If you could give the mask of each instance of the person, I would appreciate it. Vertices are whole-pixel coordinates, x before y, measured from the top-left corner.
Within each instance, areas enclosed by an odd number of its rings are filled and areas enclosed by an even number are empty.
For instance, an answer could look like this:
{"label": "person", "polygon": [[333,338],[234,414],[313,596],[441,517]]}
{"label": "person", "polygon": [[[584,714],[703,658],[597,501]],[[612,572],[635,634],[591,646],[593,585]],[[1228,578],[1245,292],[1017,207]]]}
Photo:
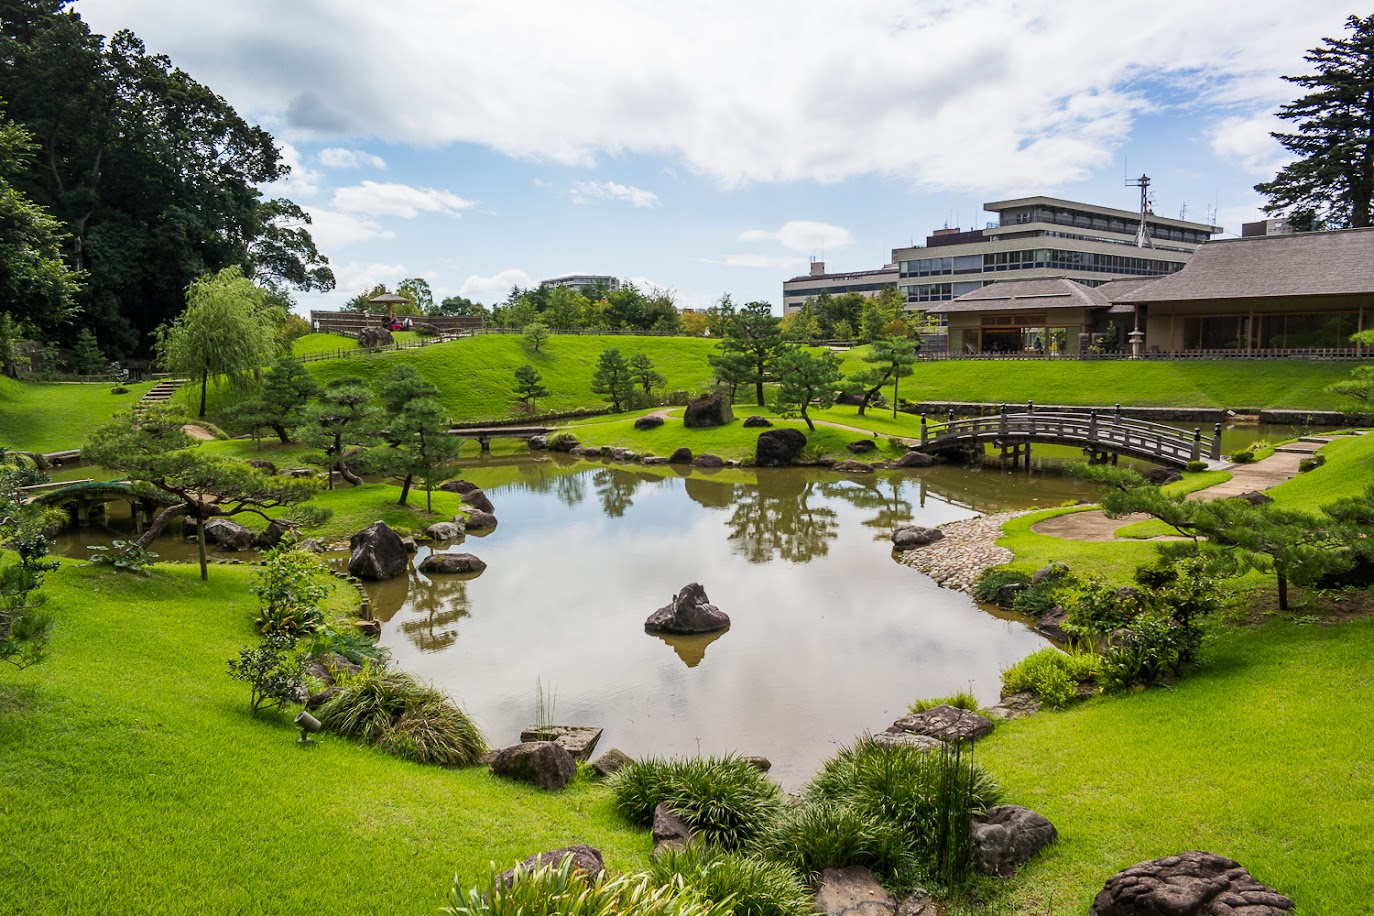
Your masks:
{"label": "person", "polygon": [[389,325],[389,329],[392,331],[398,331],[402,329],[401,322],[397,319],[393,317]]}
{"label": "person", "polygon": [[402,329],[407,331],[411,330],[412,326],[411,318],[408,316],[402,320]]}
{"label": "person", "polygon": [[1043,344],[1041,338],[1037,337],[1034,341],[1033,349],[1036,355],[1043,355]]}

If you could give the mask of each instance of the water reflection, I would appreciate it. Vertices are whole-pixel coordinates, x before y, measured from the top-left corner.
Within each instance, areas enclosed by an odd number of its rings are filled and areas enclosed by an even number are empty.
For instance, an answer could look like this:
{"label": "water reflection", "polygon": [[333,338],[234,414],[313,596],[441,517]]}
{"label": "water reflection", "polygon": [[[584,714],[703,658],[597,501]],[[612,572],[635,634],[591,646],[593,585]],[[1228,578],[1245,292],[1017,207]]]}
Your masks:
{"label": "water reflection", "polygon": [[821,486],[817,481],[797,474],[762,474],[756,486],[739,488],[734,497],[732,513],[726,524],[727,537],[737,554],[757,565],[777,559],[802,564],[826,555],[838,526],[837,511],[820,501]]}
{"label": "water reflection", "polygon": [[688,668],[696,668],[703,661],[708,647],[728,632],[728,628],[703,634],[693,635],[677,635],[653,634],[672,649]]}
{"label": "water reflection", "polygon": [[398,630],[421,651],[429,653],[442,651],[455,643],[459,636],[459,623],[470,616],[468,589],[468,579],[451,576],[435,576],[427,580],[417,574],[416,578],[423,581],[422,585],[418,583],[404,619],[397,622]]}

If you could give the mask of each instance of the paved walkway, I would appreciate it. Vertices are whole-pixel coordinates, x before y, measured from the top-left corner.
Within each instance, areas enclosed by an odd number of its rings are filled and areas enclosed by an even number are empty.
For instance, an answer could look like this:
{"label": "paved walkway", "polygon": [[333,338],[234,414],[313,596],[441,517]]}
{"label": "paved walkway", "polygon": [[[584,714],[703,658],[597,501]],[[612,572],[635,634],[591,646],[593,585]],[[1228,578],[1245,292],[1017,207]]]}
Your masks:
{"label": "paved walkway", "polygon": [[[1187,499],[1220,499],[1236,497],[1249,492],[1266,490],[1297,475],[1301,460],[1311,455],[1332,439],[1321,437],[1305,437],[1298,441],[1281,446],[1270,456],[1252,464],[1232,465],[1226,468],[1232,475],[1230,480],[1188,494]],[[1115,532],[1125,526],[1150,519],[1149,515],[1135,514],[1116,519],[1108,518],[1101,509],[1063,515],[1043,520],[1030,527],[1034,533],[1065,539],[1096,542],[1131,539],[1116,537]]]}

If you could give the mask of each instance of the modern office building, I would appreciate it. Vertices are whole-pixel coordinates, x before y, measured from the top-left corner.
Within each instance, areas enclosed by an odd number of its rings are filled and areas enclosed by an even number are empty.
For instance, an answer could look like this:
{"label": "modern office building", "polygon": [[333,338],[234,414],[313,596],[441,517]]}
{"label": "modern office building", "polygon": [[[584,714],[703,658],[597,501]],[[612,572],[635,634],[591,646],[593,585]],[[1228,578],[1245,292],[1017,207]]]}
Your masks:
{"label": "modern office building", "polygon": [[824,261],[812,261],[808,274],[792,278],[783,282],[783,296],[784,314],[798,311],[807,299],[817,296],[824,292],[833,296],[853,292],[869,297],[876,296],[884,289],[896,286],[898,281],[898,267],[896,263],[892,263],[881,269],[843,273],[826,273]]}
{"label": "modern office building", "polygon": [[579,275],[575,274],[546,279],[541,281],[540,286],[563,287],[569,287],[584,295],[593,290],[618,290],[621,285],[621,280],[613,276],[595,275]]}

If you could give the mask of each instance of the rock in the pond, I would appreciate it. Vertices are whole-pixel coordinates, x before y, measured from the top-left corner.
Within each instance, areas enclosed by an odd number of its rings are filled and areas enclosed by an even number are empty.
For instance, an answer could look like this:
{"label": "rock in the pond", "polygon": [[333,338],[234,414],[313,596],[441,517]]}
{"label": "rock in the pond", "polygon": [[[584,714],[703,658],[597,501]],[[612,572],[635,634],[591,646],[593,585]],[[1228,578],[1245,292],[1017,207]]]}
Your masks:
{"label": "rock in the pond", "polygon": [[665,421],[662,416],[650,415],[636,419],[633,425],[636,430],[644,431],[654,429],[663,426]]}
{"label": "rock in the pond", "polygon": [[686,821],[661,801],[655,808],[653,816],[652,831],[656,851],[666,846],[680,848],[691,841],[692,832]]}
{"label": "rock in the pond", "polygon": [[877,449],[878,445],[873,439],[861,439],[850,442],[846,445],[847,450],[855,454],[866,454]]}
{"label": "rock in the pond", "polygon": [[466,530],[471,532],[484,531],[496,528],[497,520],[493,514],[479,509],[475,509],[468,513],[464,522]]}
{"label": "rock in the pond", "polygon": [[710,468],[720,468],[725,466],[725,461],[718,456],[710,454],[703,454],[695,457],[691,463],[693,467]]}
{"label": "rock in the pond", "polygon": [[641,463],[647,466],[655,466],[664,465],[668,463],[667,457],[652,455],[646,455],[641,459]]}
{"label": "rock in the pond", "polygon": [[872,736],[874,744],[885,747],[910,747],[922,752],[945,749],[948,745],[942,740],[925,735],[920,735],[905,731],[894,731],[890,729],[888,731],[879,733]]}
{"label": "rock in the pond", "polygon": [[617,748],[612,748],[590,763],[591,768],[598,776],[608,777],[634,761],[630,756]]}
{"label": "rock in the pond", "polygon": [[837,471],[852,473],[868,473],[874,470],[873,465],[855,460],[849,459],[837,463],[833,465],[833,469]]}
{"label": "rock in the pond", "polygon": [[456,540],[462,538],[465,533],[464,523],[456,521],[434,523],[426,529],[426,535],[433,540],[442,542]]}
{"label": "rock in the pond", "polygon": [[765,417],[757,415],[753,415],[744,420],[742,426],[745,428],[765,428],[772,427],[773,423]]}
{"label": "rock in the pond", "polygon": [[477,485],[469,481],[462,479],[447,480],[439,486],[440,490],[462,494],[474,491],[480,489]]}
{"label": "rock in the pond", "polygon": [[789,427],[767,430],[760,434],[756,443],[755,464],[759,467],[773,467],[790,465],[800,457],[807,443],[806,436],[799,430]]}
{"label": "rock in the pond", "polygon": [[925,711],[901,717],[886,731],[890,732],[910,732],[935,738],[952,743],[974,741],[992,732],[992,723],[980,714],[947,704],[941,704]]}
{"label": "rock in the pond", "polygon": [[302,540],[297,546],[298,549],[318,554],[325,552],[327,548],[319,539],[313,538]]}
{"label": "rock in the pond", "polygon": [[242,551],[252,549],[254,542],[254,533],[244,525],[226,518],[212,518],[204,523],[205,543],[217,546],[226,551]]}
{"label": "rock in the pond", "polygon": [[489,513],[494,513],[494,506],[486,495],[482,489],[472,489],[462,494],[460,498],[463,504],[472,506],[476,509]]}
{"label": "rock in the pond", "polygon": [[351,575],[361,578],[379,581],[388,580],[402,574],[405,570],[409,561],[408,552],[400,537],[382,521],[377,521],[367,528],[353,535],[348,542],[352,551],[347,568]]}
{"label": "rock in the pond", "polygon": [[899,468],[927,467],[935,464],[935,458],[925,453],[916,450],[912,450],[907,452],[895,461],[893,466]]}
{"label": "rock in the pond", "polygon": [[299,527],[294,523],[285,519],[273,519],[263,531],[257,533],[253,539],[253,545],[256,549],[263,550],[276,548],[287,535],[296,536],[299,532]]}
{"label": "rock in the pond", "polygon": [[576,772],[576,763],[567,750],[552,741],[541,741],[524,743],[501,749],[494,756],[490,764],[493,774],[503,777],[533,783],[547,790],[561,790],[572,780]]}
{"label": "rock in the pond", "polygon": [[587,760],[603,732],[602,728],[590,726],[549,725],[544,727],[532,726],[523,729],[520,736],[522,742],[539,741],[553,741],[563,747],[577,760]]}
{"label": "rock in the pond", "polygon": [[742,759],[761,772],[770,772],[772,765],[771,760],[765,756],[755,755],[745,755]]}
{"label": "rock in the pond", "polygon": [[1055,840],[1058,835],[1054,826],[1039,813],[1018,805],[1002,805],[974,815],[972,819],[971,834],[974,870],[980,874],[1004,877],[1012,875],[1024,865],[1040,850]]}
{"label": "rock in the pond", "polygon": [[652,633],[687,634],[700,634],[725,629],[730,625],[729,617],[709,602],[703,586],[697,583],[689,583],[663,607],[650,616],[645,623],[645,630]]}
{"label": "rock in the pond", "polygon": [[548,449],[555,451],[570,452],[575,448],[579,447],[580,443],[576,436],[570,433],[560,433],[548,439],[547,444]]}
{"label": "rock in the pond", "polygon": [[272,461],[264,459],[249,459],[247,463],[251,466],[274,475],[277,473],[277,469]]}
{"label": "rock in the pond", "polygon": [[530,450],[535,451],[540,451],[548,449],[548,437],[545,435],[534,435],[527,438],[527,444]]}
{"label": "rock in the pond", "polygon": [[365,327],[359,331],[357,338],[360,347],[370,349],[392,345],[394,341],[390,329],[383,327]]}
{"label": "rock in the pond", "polygon": [[829,916],[897,916],[897,902],[887,890],[883,888],[871,870],[864,866],[855,865],[842,868],[828,868],[821,871],[818,877],[818,886],[815,898],[815,912]]}
{"label": "rock in the pond", "polygon": [[944,534],[940,529],[911,525],[901,525],[894,532],[892,536],[893,547],[897,550],[910,550],[944,539]]}
{"label": "rock in the pond", "polygon": [[414,536],[407,536],[402,538],[401,537],[402,544],[408,553],[411,554],[418,552],[419,545]]}
{"label": "rock in the pond", "polygon": [[1093,901],[1088,916],[1244,916],[1283,916],[1293,911],[1295,906],[1292,900],[1260,882],[1234,860],[1213,853],[1193,850],[1133,865],[1111,877]]}
{"label": "rock in the pond", "polygon": [[667,463],[672,464],[688,464],[692,463],[694,457],[692,451],[686,447],[680,447],[673,452],[667,459]]}
{"label": "rock in the pond", "polygon": [[728,398],[723,393],[703,394],[689,402],[684,411],[684,425],[688,428],[704,428],[726,425],[734,420],[733,412]]}
{"label": "rock in the pond", "polygon": [[503,873],[500,878],[502,885],[508,888],[512,885],[517,871],[534,871],[544,868],[559,868],[567,858],[572,858],[570,871],[583,873],[592,878],[599,877],[605,870],[602,854],[599,850],[586,844],[577,844],[529,856],[519,865]]}
{"label": "rock in the pond", "polygon": [[422,573],[433,574],[463,574],[480,573],[486,569],[487,564],[475,555],[468,553],[431,553],[420,562],[419,569]]}

